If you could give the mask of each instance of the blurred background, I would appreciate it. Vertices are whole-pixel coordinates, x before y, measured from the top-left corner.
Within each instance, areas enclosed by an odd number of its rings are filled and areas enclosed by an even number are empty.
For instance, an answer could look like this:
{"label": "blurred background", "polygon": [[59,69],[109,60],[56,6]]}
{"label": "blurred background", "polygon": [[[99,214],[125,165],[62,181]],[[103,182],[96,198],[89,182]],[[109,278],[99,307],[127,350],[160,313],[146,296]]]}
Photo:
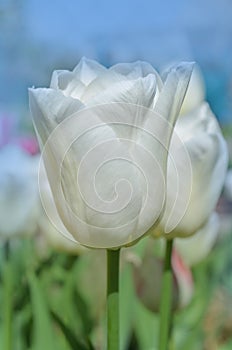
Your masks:
{"label": "blurred background", "polygon": [[176,60],[193,60],[198,62],[203,72],[207,87],[207,97],[221,122],[229,124],[231,120],[232,68],[232,6],[230,0],[191,0],[187,2],[182,0],[170,1],[134,0],[111,2],[104,0],[69,1],[57,0],[52,2],[29,0],[0,0],[0,100],[1,108],[11,109],[15,108],[27,111],[27,86],[39,86],[48,85],[52,70],[61,68],[72,69],[83,55],[95,59],[108,66],[118,62],[140,60],[150,61],[154,66],[159,67]]}
{"label": "blurred background", "polygon": [[[0,302],[4,310],[0,314],[0,339],[4,342],[1,348],[5,350],[42,349],[48,350],[91,349],[103,350],[105,320],[104,307],[105,297],[104,293],[105,275],[104,252],[88,251],[60,237],[43,212],[37,191],[37,170],[39,153],[28,108],[28,87],[48,86],[53,69],[73,69],[82,56],[95,59],[107,66],[120,62],[147,61],[159,70],[176,61],[190,60],[198,63],[205,82],[206,98],[218,119],[227,142],[230,155],[230,168],[232,164],[232,5],[231,0],[177,0],[173,1],[133,0],[112,2],[104,0],[37,1],[33,0],[0,0],[0,222],[1,248]],[[232,173],[230,169],[217,209],[220,216],[220,230],[211,252],[193,266],[188,266],[179,273],[188,286],[188,303],[178,311],[175,317],[175,340],[178,350],[196,350],[232,349]],[[147,243],[145,238],[130,254],[123,257],[122,274],[123,291],[122,296],[121,350],[155,350],[155,339],[158,326],[158,318],[154,308],[145,307],[134,291],[140,275],[136,269],[136,257],[147,256]],[[162,263],[162,247],[157,244],[155,253],[158,263],[153,261],[158,280]],[[193,255],[198,252],[198,246],[193,244],[190,250]],[[177,297],[179,301],[182,286],[177,287]]]}

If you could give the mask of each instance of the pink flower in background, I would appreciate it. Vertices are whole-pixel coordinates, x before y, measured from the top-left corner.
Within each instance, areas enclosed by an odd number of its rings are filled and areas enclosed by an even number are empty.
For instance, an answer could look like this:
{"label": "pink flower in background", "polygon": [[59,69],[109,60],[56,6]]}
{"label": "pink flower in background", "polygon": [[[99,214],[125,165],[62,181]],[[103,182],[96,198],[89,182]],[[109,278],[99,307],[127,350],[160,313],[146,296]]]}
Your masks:
{"label": "pink flower in background", "polygon": [[0,172],[0,234],[2,238],[8,239],[19,234],[30,234],[35,232],[37,224],[37,216],[39,205],[39,198],[37,180],[38,165],[39,161],[39,156],[35,156],[38,152],[38,145],[36,139],[32,136],[17,136],[16,120],[13,116],[7,114],[0,116],[0,161],[1,165]]}
{"label": "pink flower in background", "polygon": [[9,114],[4,114],[0,115],[0,148],[10,144],[14,144],[18,146],[23,150],[30,154],[30,155],[34,155],[38,153],[39,152],[39,148],[37,140],[34,136],[30,135],[18,135],[17,125],[15,118]]}
{"label": "pink flower in background", "polygon": [[38,143],[35,137],[31,136],[23,136],[25,137],[20,137],[15,139],[15,142],[25,151],[31,155],[35,155],[38,154],[39,150]]}
{"label": "pink flower in background", "polygon": [[190,302],[192,298],[194,291],[194,283],[192,273],[190,268],[184,261],[181,256],[176,249],[173,249],[172,258],[172,266],[174,274],[176,278],[179,289],[179,306],[182,307],[187,306]]}

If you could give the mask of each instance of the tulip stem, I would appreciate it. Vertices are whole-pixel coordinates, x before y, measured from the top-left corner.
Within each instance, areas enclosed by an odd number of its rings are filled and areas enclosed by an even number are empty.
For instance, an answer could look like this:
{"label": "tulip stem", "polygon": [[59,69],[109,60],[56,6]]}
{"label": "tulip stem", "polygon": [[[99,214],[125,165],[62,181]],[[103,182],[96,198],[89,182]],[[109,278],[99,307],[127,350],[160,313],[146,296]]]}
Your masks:
{"label": "tulip stem", "polygon": [[7,239],[3,247],[4,253],[3,277],[3,291],[4,295],[3,306],[4,311],[3,334],[3,349],[6,350],[11,350],[12,348],[12,311],[13,313],[12,306],[12,274],[10,256],[10,243]]}
{"label": "tulip stem", "polygon": [[173,316],[172,307],[172,284],[173,278],[171,260],[172,255],[173,239],[169,240],[166,240],[166,244],[165,261],[162,282],[161,302],[160,309],[160,319],[159,342],[159,350],[170,350],[171,338],[172,321]]}
{"label": "tulip stem", "polygon": [[120,249],[115,250],[107,250],[107,331],[108,329],[107,338],[107,350],[119,350],[119,269],[120,253]]}

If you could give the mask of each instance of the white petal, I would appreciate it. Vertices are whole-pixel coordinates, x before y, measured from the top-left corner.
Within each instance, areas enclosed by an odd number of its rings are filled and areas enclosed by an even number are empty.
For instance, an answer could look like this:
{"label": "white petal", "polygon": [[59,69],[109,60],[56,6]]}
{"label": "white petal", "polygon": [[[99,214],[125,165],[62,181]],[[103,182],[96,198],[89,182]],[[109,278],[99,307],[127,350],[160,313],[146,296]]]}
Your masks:
{"label": "white petal", "polygon": [[94,60],[86,59],[88,58],[83,57],[73,71],[77,79],[81,81],[84,85],[88,85],[95,79],[100,75],[107,71],[107,69],[103,66]]}
{"label": "white petal", "polygon": [[91,101],[94,97],[100,94],[105,92],[105,90],[109,89],[116,83],[122,84],[123,85],[127,80],[126,78],[119,74],[115,72],[112,72],[108,70],[106,70],[89,84],[86,89],[83,93],[81,97],[81,100],[85,102]]}
{"label": "white petal", "polygon": [[182,105],[181,109],[180,114],[183,115],[190,112],[194,109],[198,107],[205,99],[206,92],[205,91],[205,86],[202,74],[199,67],[195,64],[193,71],[188,88],[187,92]]}
{"label": "white petal", "polygon": [[59,70],[60,71],[55,71],[53,72],[50,86],[51,89],[59,90],[63,90],[62,91],[65,96],[69,96],[74,98],[76,99],[80,99],[80,98],[83,93],[85,89],[85,85],[78,79],[74,73],[69,71]]}
{"label": "white petal", "polygon": [[87,104],[91,106],[95,104],[115,102],[122,102],[129,103],[149,108],[153,103],[157,90],[156,81],[156,77],[150,73],[147,77],[143,78],[139,78],[135,80],[125,80],[113,83],[110,84],[103,92],[96,95],[94,97],[89,103],[84,99]]}
{"label": "white petal", "polygon": [[[91,105],[99,103],[120,102],[125,102],[137,104],[150,107],[152,98],[154,104],[154,97],[157,96],[163,85],[162,81],[158,74],[150,65],[143,62],[134,62],[136,63],[119,64],[112,67],[103,74],[94,80],[88,87],[82,96],[82,100],[86,103],[91,103]],[[123,74],[124,69],[126,69],[131,73],[127,75]]]}
{"label": "white petal", "polygon": [[220,222],[218,214],[215,211],[210,217],[204,226],[198,230],[195,234],[190,237],[184,238],[175,239],[175,246],[178,251],[188,266],[192,266],[200,262],[209,254],[213,247],[217,239],[219,231]]}
{"label": "white petal", "polygon": [[[139,178],[136,167],[132,164],[128,146],[117,138],[110,126],[104,124],[96,118],[95,109],[91,115],[90,110],[82,110],[76,118],[70,121],[71,131],[67,125],[61,134],[67,136],[64,144],[59,143],[64,139],[54,137],[54,142],[50,140],[49,147],[45,161],[48,176],[58,210],[66,226],[73,236],[82,244],[95,247],[116,247],[131,241],[136,233],[136,225],[142,205],[142,197]],[[61,168],[61,179],[59,179],[59,172]],[[58,162],[64,158],[63,162]]]}
{"label": "white petal", "polygon": [[154,110],[159,114],[165,118],[171,125],[174,125],[177,118],[186,93],[191,76],[194,64],[185,62],[171,68],[166,74],[166,78],[161,92],[157,101],[154,106]]}
{"label": "white petal", "polygon": [[163,84],[161,79],[156,71],[149,63],[141,61],[135,61],[137,62],[129,63],[120,63],[113,66],[109,69],[109,70],[125,76],[126,76],[127,79],[137,79],[141,77],[145,77],[150,74],[157,76],[157,83],[161,88]]}
{"label": "white petal", "polygon": [[[173,127],[175,122],[188,85],[192,70],[192,64],[183,63],[170,71],[153,109],[153,113],[148,113],[142,128],[138,134],[138,142],[148,151],[155,156],[157,162],[160,166],[160,171],[158,179],[155,177],[160,186],[161,191],[163,188],[163,184],[166,180],[166,171],[168,150],[173,131]],[[144,225],[147,219],[146,215],[140,217],[140,221],[141,225]],[[163,179],[161,182],[161,174],[162,173]],[[148,211],[146,214],[150,216]]]}
{"label": "white petal", "polygon": [[[123,80],[112,83],[112,79],[109,75],[109,80],[107,82],[110,86],[106,88],[106,80],[104,78],[101,83],[105,84],[105,89],[101,92],[90,98],[82,97],[83,101],[89,106],[98,106],[107,104],[107,114],[104,112],[99,113],[98,116],[104,123],[111,123],[111,125],[117,134],[118,137],[125,137],[131,139],[136,139],[138,130],[138,128],[143,128],[143,126],[146,121],[147,115],[149,112],[148,108],[152,106],[154,102],[154,100],[158,98],[159,94],[156,83],[157,81],[156,76],[150,74],[144,78],[139,78],[135,80]],[[99,87],[99,81],[97,84],[98,78],[93,83]],[[121,78],[115,75],[115,79],[121,79]],[[102,109],[99,107],[98,112]],[[91,91],[87,91],[88,94]],[[145,108],[140,108],[144,106]]]}
{"label": "white petal", "polygon": [[35,126],[40,139],[44,144],[48,137],[58,124],[84,106],[79,100],[64,96],[61,91],[51,89],[39,88],[37,89],[29,89],[29,101],[30,109]]}
{"label": "white petal", "polygon": [[41,163],[39,182],[39,185],[43,207],[47,209],[42,211],[38,224],[44,239],[52,247],[57,250],[61,251],[65,251],[69,253],[76,254],[82,253],[86,249],[78,243],[67,230],[63,224],[58,214],[54,201],[43,163]]}
{"label": "white petal", "polygon": [[[161,224],[165,232],[169,233],[173,236],[189,236],[204,224],[215,207],[223,186],[228,162],[228,154],[226,144],[216,119],[205,102],[199,109],[184,117],[178,120],[175,131],[180,137],[183,142],[183,146],[178,148],[172,141],[169,154],[173,156],[173,163],[169,157],[168,168],[168,183],[166,209]],[[183,157],[185,148],[190,158],[190,165]],[[190,185],[188,176],[190,169],[192,173],[192,182]]]}

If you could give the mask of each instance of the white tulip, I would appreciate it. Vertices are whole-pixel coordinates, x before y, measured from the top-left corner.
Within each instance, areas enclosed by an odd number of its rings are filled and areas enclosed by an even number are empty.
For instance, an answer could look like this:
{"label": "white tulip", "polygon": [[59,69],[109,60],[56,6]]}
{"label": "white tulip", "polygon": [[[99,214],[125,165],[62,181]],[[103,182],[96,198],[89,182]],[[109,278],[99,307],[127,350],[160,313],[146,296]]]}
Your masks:
{"label": "white tulip", "polygon": [[[202,103],[198,108],[178,120],[175,129],[176,133],[182,141],[182,146],[172,141],[169,151],[169,155],[167,177],[167,197],[164,215],[156,232],[157,235],[162,234],[167,237],[185,237],[191,235],[201,228],[207,221],[215,207],[221,192],[224,183],[228,161],[228,154],[226,144],[217,121],[207,103]],[[187,150],[191,167],[191,184],[189,184],[189,164],[184,157]]]}
{"label": "white tulip", "polygon": [[201,261],[209,254],[213,247],[218,237],[220,225],[219,215],[215,212],[214,212],[204,226],[196,232],[193,236],[185,238],[177,238],[174,243],[177,250],[186,264],[189,266],[193,266]]}
{"label": "white tulip", "polygon": [[114,248],[130,244],[142,237],[161,215],[165,197],[165,186],[167,155],[174,124],[179,113],[192,71],[192,64],[184,63],[171,69],[163,83],[157,72],[147,63],[139,62],[128,64],[119,64],[107,69],[94,61],[83,59],[73,71],[54,71],[50,88],[29,89],[30,107],[40,144],[45,146],[43,150],[43,157],[49,181],[58,212],[65,226],[75,239],[85,246],[100,248]]}
{"label": "white tulip", "polygon": [[37,157],[32,157],[23,151],[19,147],[12,145],[3,147],[0,151],[0,161],[1,165],[0,172],[0,237],[7,239],[19,234],[30,234],[34,232],[36,228],[36,219],[39,200],[38,191],[37,173],[39,158]]}

